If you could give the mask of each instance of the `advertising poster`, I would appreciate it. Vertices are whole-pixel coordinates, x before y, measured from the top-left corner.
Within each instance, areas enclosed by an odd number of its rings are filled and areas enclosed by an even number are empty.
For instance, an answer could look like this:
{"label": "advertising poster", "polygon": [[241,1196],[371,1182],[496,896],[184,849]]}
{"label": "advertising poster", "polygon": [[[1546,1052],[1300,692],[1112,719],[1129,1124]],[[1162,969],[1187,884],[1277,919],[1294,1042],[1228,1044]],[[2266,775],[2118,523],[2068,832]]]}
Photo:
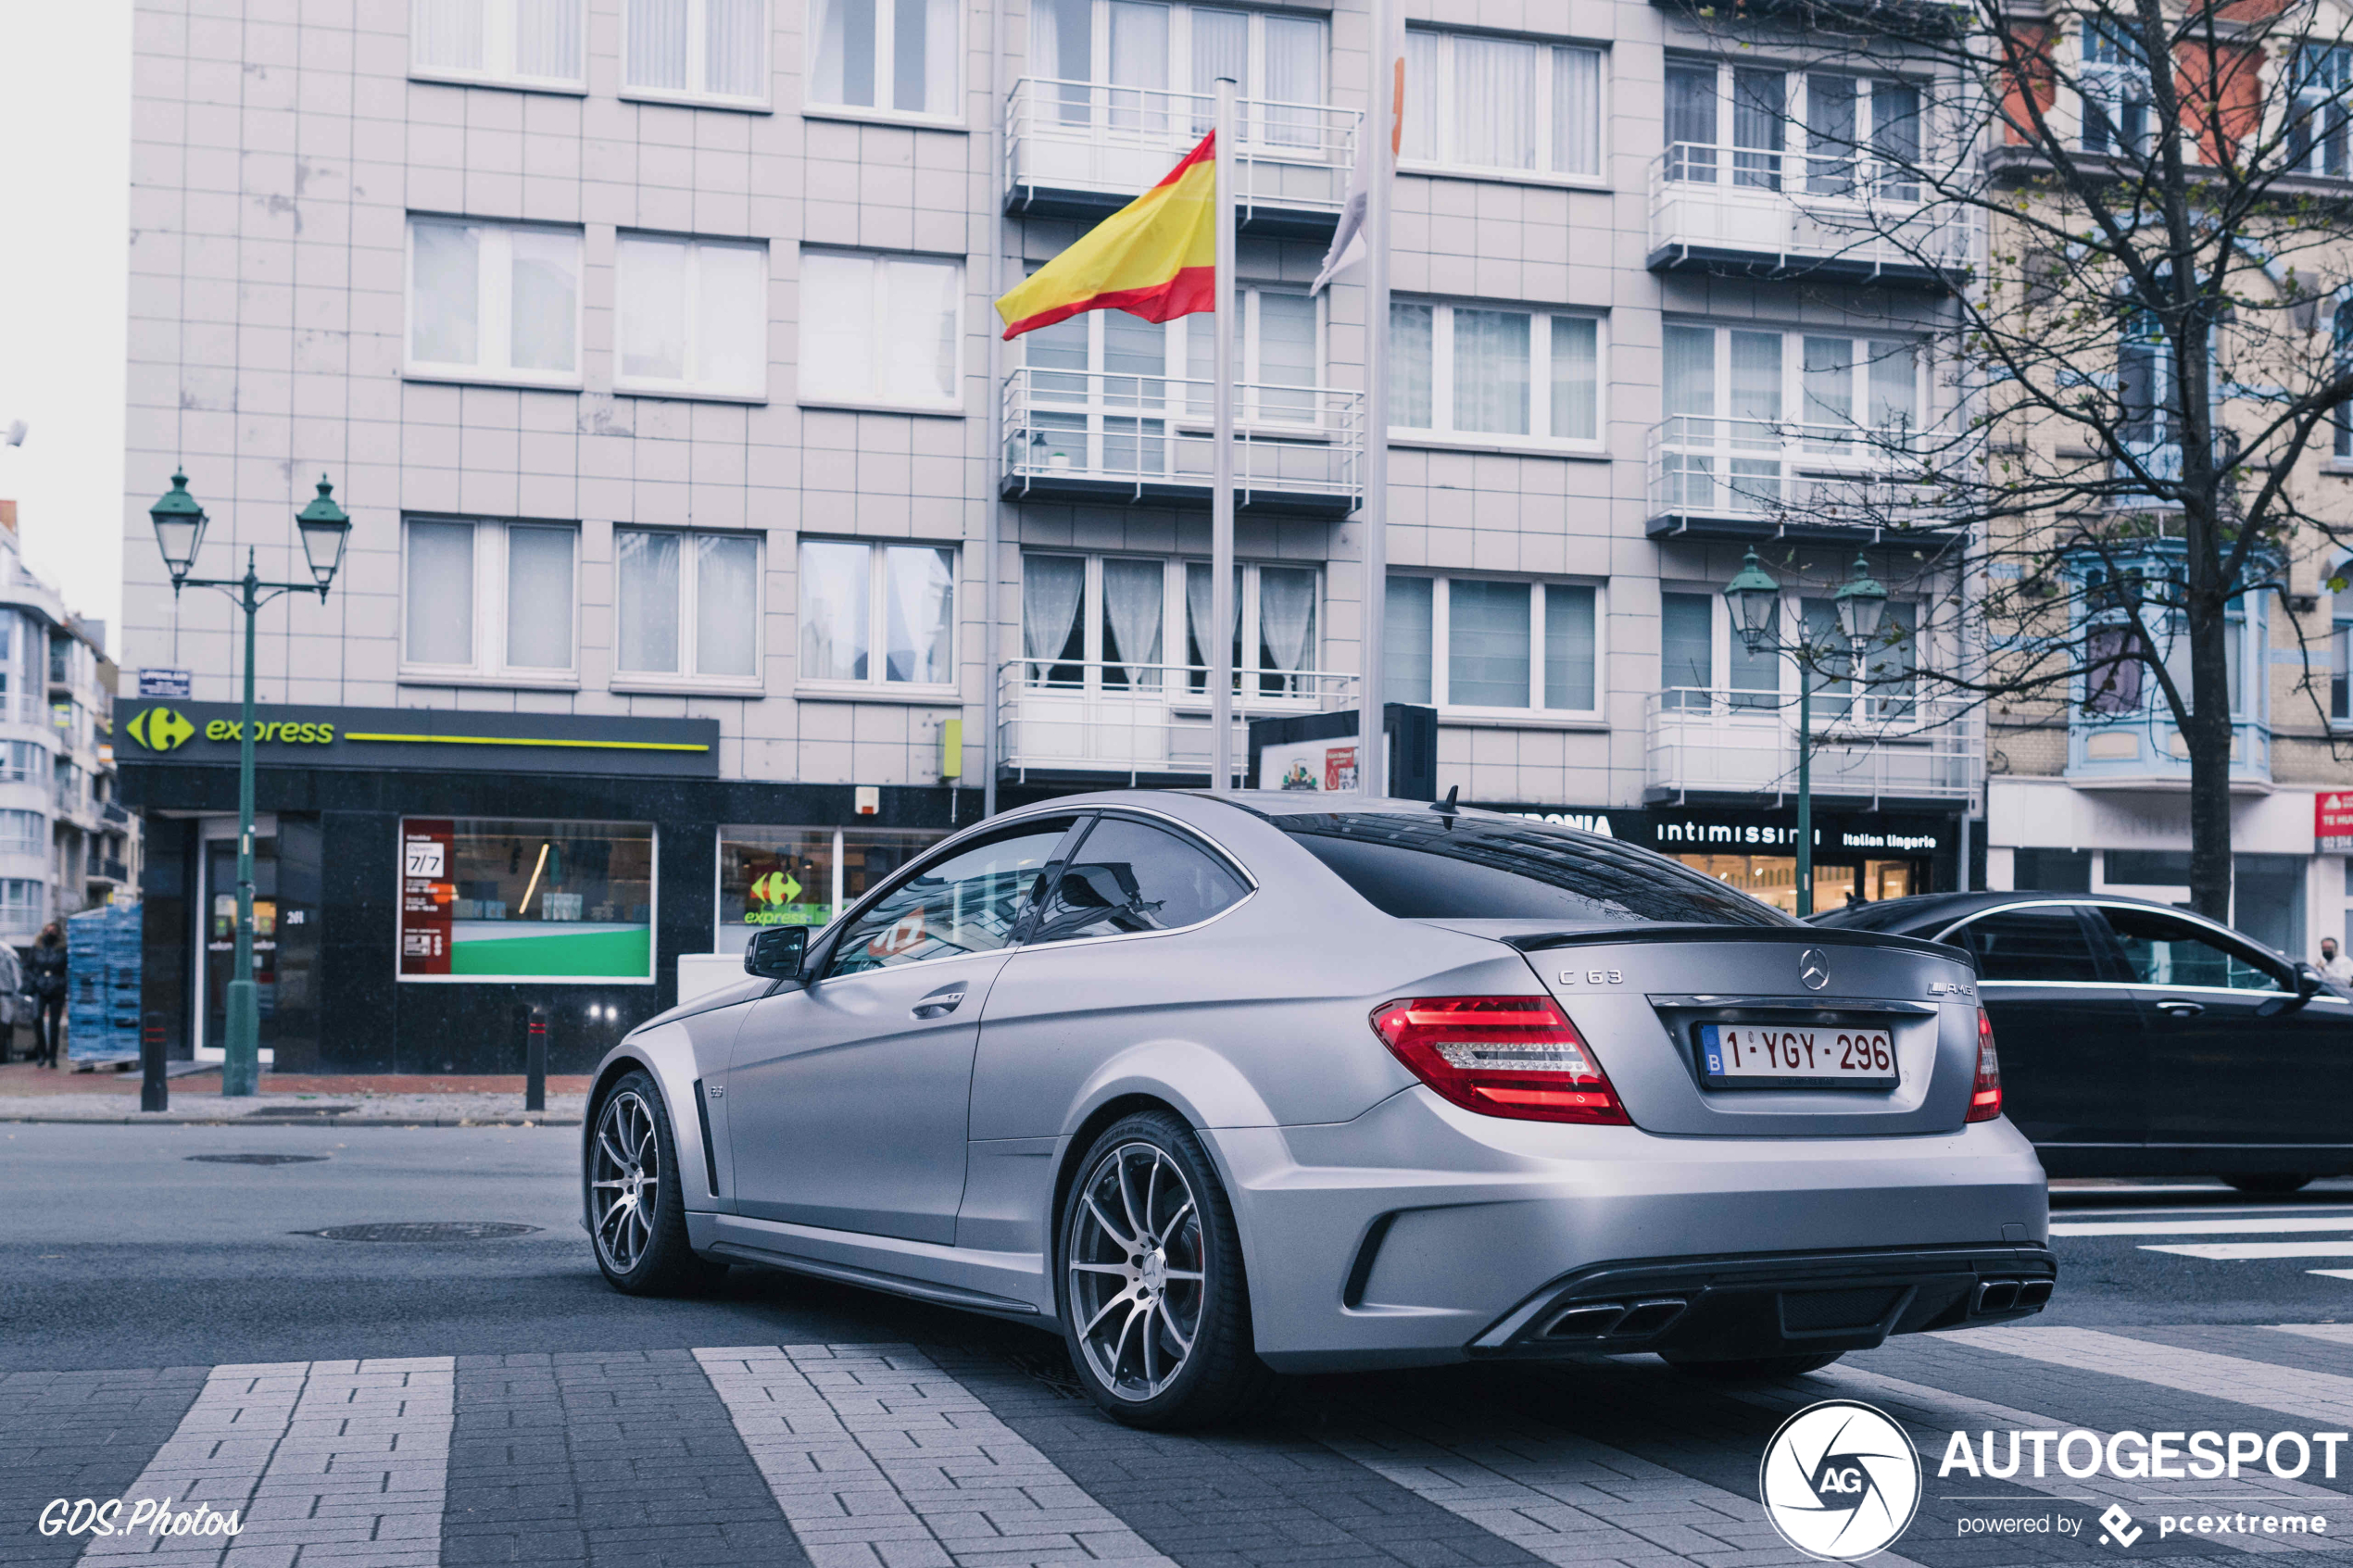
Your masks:
{"label": "advertising poster", "polygon": [[401,832],[402,889],[399,975],[415,980],[560,980],[648,983],[652,982],[652,829],[641,824],[408,819]]}

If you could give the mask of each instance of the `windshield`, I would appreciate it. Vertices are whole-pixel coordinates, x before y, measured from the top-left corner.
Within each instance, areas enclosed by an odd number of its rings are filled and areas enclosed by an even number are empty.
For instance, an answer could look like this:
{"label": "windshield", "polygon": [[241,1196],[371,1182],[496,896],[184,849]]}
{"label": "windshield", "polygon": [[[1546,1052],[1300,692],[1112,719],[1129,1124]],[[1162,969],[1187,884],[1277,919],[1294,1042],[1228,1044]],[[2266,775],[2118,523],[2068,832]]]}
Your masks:
{"label": "windshield", "polygon": [[1273,821],[1385,914],[1410,919],[1511,919],[1586,922],[1659,922],[1781,927],[1798,923],[1777,909],[1670,859],[1610,839],[1514,819],[1434,812],[1426,815],[1392,812],[1334,812],[1281,816]]}

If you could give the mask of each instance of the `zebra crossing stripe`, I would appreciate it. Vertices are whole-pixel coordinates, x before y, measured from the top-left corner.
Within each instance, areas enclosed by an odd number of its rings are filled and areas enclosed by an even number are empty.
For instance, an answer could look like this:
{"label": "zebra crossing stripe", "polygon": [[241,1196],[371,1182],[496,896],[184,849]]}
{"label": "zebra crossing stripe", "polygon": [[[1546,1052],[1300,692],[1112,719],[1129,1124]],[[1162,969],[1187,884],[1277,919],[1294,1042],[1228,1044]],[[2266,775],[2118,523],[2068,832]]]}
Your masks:
{"label": "zebra crossing stripe", "polygon": [[[84,1563],[157,1556],[175,1564],[255,1564],[331,1557],[339,1568],[433,1568],[436,1564],[452,1416],[452,1357],[217,1366],[177,1429],[126,1493],[117,1535],[94,1537],[82,1554]],[[203,1509],[237,1515],[238,1534],[127,1530],[140,1501],[168,1499],[173,1520]]]}
{"label": "zebra crossing stripe", "polygon": [[2190,1393],[2314,1422],[2326,1430],[2353,1426],[2353,1377],[2202,1351],[2089,1329],[2015,1326],[1945,1332],[1935,1337],[1956,1344]]}
{"label": "zebra crossing stripe", "polygon": [[694,1352],[815,1568],[1011,1568],[1075,1562],[1175,1567],[1030,1444],[1008,1429],[983,1402],[917,1351],[901,1345],[699,1348]]}

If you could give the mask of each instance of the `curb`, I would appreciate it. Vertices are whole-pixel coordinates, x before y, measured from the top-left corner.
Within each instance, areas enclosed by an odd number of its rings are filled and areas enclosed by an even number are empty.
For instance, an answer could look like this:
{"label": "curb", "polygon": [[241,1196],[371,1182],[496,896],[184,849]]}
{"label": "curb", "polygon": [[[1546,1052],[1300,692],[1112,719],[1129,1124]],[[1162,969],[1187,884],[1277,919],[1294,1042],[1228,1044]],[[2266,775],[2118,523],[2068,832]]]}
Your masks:
{"label": "curb", "polygon": [[396,1128],[444,1127],[491,1128],[536,1127],[579,1127],[584,1120],[577,1117],[548,1117],[533,1120],[497,1120],[465,1118],[322,1117],[313,1119],[239,1116],[214,1118],[176,1117],[150,1114],[118,1117],[12,1115],[0,1116],[0,1124],[239,1126],[347,1128],[364,1126]]}

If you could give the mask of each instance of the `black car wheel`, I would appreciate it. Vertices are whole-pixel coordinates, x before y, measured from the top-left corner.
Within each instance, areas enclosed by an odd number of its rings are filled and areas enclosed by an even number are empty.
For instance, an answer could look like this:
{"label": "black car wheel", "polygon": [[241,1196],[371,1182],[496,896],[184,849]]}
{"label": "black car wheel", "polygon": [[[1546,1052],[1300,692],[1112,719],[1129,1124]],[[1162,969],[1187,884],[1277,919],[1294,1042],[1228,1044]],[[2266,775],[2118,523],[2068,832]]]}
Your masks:
{"label": "black car wheel", "polygon": [[1691,1360],[1673,1355],[1663,1357],[1670,1365],[1689,1374],[1724,1383],[1744,1383],[1772,1381],[1818,1371],[1839,1361],[1842,1351],[1724,1360]]}
{"label": "black car wheel", "polygon": [[2284,1195],[2293,1193],[2308,1185],[2314,1178],[2310,1175],[2292,1173],[2262,1173],[2259,1174],[2225,1174],[2221,1178],[2225,1185],[2237,1191],[2251,1195]]}
{"label": "black car wheel", "polygon": [[674,1138],[667,1112],[650,1075],[636,1070],[621,1078],[598,1105],[584,1173],[595,1253],[599,1269],[613,1286],[627,1294],[655,1296],[691,1294],[709,1288],[725,1275],[727,1264],[702,1259],[693,1252],[687,1235]]}
{"label": "black car wheel", "polygon": [[1064,1201],[1058,1231],[1058,1270],[1066,1345],[1083,1385],[1106,1412],[1127,1425],[1164,1430],[1211,1424],[1247,1413],[1271,1394],[1276,1378],[1255,1354],[1241,1251],[1234,1215],[1211,1162],[1189,1127],[1170,1112],[1151,1111],[1126,1118],[1104,1132],[1089,1148]]}

